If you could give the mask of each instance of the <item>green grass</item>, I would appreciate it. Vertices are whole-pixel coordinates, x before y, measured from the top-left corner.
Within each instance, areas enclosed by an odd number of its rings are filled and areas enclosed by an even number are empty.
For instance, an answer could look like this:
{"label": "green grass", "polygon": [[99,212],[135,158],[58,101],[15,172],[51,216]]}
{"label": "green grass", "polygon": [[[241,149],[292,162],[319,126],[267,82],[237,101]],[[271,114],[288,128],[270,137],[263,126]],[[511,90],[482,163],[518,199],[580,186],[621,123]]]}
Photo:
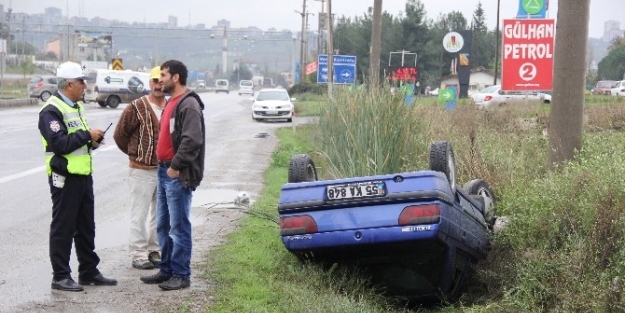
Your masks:
{"label": "green grass", "polygon": [[295,108],[296,116],[318,116],[321,112],[321,108],[326,99],[324,96],[311,94],[300,94],[296,96]]}
{"label": "green grass", "polygon": [[[429,143],[434,140],[450,140],[455,150],[459,184],[474,178],[483,178],[491,184],[496,193],[498,214],[508,216],[511,222],[504,231],[493,236],[493,249],[485,260],[479,262],[464,294],[457,303],[438,307],[406,309],[401,303],[384,297],[369,284],[367,278],[356,269],[339,266],[328,269],[301,263],[283,247],[276,222],[251,215],[242,221],[239,230],[229,235],[227,243],[208,254],[209,261],[205,266],[205,275],[214,285],[207,293],[214,297],[212,302],[204,305],[204,310],[214,312],[625,312],[625,301],[621,295],[625,270],[625,151],[625,99],[588,98],[585,114],[585,131],[583,149],[576,160],[553,172],[547,170],[547,130],[549,106],[535,105],[494,110],[477,110],[462,101],[454,111],[448,111],[433,98],[424,98],[407,108],[401,100],[383,90],[347,91],[339,88],[331,101],[320,101],[319,127],[312,125],[298,128],[295,134],[288,127],[278,131],[280,143],[265,174],[266,186],[252,210],[277,218],[277,204],[281,185],[286,182],[288,160],[292,154],[310,153],[319,167],[319,174],[325,178],[427,169]],[[183,303],[180,308],[183,312],[188,303]]]}

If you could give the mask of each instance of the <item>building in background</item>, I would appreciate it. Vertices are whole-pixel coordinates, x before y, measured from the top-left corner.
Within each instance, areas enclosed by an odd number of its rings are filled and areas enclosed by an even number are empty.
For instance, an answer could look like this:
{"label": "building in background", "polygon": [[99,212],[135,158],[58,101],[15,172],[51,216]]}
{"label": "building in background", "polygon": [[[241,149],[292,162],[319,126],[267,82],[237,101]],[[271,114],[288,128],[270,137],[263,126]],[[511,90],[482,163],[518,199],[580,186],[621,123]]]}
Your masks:
{"label": "building in background", "polygon": [[604,42],[611,42],[614,38],[623,36],[623,30],[621,30],[620,26],[620,22],[615,20],[609,20],[604,23],[604,33],[603,38],[602,38]]}
{"label": "building in background", "polygon": [[177,26],[177,17],[175,16],[169,15],[168,18],[168,27],[171,28],[176,28]]}

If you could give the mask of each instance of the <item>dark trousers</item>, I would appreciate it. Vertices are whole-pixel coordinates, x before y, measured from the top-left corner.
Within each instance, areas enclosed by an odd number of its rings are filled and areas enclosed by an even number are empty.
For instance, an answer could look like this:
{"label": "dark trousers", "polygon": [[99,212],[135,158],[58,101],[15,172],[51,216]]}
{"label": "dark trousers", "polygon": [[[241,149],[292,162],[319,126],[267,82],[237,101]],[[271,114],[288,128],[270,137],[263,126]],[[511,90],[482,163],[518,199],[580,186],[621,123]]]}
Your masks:
{"label": "dark trousers", "polygon": [[52,212],[52,221],[50,227],[49,250],[54,280],[59,280],[71,277],[71,269],[69,265],[72,245],[74,241],[77,258],[79,264],[78,272],[80,278],[90,278],[99,274],[97,267],[100,260],[98,256],[94,251],[95,247],[94,241],[95,235],[94,207],[93,181],[92,176],[73,175],[66,175],[65,186],[60,189],[53,186],[51,176],[49,180],[53,205]]}

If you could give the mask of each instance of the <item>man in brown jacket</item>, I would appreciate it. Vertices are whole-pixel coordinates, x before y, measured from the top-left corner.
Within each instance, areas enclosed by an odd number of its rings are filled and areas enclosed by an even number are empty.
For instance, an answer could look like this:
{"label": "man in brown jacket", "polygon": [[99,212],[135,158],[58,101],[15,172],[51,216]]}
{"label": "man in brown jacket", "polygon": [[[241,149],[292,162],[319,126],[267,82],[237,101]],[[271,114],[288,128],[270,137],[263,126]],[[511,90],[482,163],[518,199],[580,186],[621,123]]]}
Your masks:
{"label": "man in brown jacket", "polygon": [[157,175],[156,145],[158,141],[161,114],[165,106],[166,100],[162,87],[158,82],[160,77],[160,66],[156,66],[150,73],[150,94],[134,101],[124,109],[115,130],[114,139],[120,150],[129,156],[130,220],[129,249],[132,255],[132,267],[140,269],[153,269],[160,261],[159,245],[156,234],[156,197]]}

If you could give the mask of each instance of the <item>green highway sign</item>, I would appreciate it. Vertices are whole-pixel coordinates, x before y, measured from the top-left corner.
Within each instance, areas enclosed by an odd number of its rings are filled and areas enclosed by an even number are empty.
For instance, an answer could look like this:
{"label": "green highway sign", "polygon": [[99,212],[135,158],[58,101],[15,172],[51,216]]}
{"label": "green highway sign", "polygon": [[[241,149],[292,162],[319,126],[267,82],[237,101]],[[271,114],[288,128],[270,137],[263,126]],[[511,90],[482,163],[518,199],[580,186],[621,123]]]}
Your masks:
{"label": "green highway sign", "polygon": [[456,97],[455,93],[453,89],[441,89],[439,92],[439,100],[447,102],[451,101],[455,101]]}

